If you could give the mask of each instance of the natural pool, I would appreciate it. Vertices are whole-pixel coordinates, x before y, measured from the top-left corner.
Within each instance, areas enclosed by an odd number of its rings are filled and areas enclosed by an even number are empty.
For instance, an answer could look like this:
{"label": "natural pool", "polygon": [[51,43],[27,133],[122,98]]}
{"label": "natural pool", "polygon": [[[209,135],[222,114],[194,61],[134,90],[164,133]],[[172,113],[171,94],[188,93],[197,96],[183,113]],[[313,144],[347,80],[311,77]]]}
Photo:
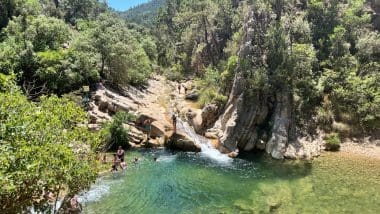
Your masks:
{"label": "natural pool", "polygon": [[[136,155],[141,158],[138,164],[130,164],[128,169],[124,172],[108,175],[100,179],[84,197],[84,213],[111,213],[115,214],[122,213],[217,213],[359,213],[380,213],[380,161],[345,155],[338,153],[325,153],[319,158],[311,162],[275,161],[260,153],[247,155],[229,162],[217,162],[199,154],[185,153],[173,153],[163,150],[144,150],[127,153],[129,164]],[[153,162],[153,157],[158,157],[158,162]]]}

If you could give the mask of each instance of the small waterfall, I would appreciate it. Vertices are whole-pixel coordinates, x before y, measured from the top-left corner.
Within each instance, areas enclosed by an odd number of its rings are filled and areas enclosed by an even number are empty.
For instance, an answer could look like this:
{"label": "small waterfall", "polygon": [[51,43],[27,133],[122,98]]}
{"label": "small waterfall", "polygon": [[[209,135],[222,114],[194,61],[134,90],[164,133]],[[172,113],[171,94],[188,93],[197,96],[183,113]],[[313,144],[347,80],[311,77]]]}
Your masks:
{"label": "small waterfall", "polygon": [[186,133],[195,143],[201,147],[201,155],[210,159],[223,163],[231,163],[233,159],[227,156],[229,155],[223,154],[212,146],[210,140],[200,135],[196,134],[194,130],[187,122],[183,122],[180,118],[177,118],[177,129],[182,131]]}

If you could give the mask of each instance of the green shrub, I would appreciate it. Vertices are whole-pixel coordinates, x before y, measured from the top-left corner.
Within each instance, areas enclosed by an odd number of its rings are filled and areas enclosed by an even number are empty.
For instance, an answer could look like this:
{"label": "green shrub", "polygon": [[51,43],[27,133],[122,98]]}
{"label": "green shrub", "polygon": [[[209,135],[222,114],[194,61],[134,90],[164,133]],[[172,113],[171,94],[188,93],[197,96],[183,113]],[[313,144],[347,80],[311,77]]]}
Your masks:
{"label": "green shrub", "polygon": [[164,71],[164,76],[165,74],[166,78],[172,81],[181,81],[179,80],[183,79],[184,68],[183,67],[181,64],[177,63],[178,64],[174,64],[171,68]]}
{"label": "green shrub", "polygon": [[215,90],[211,89],[207,90],[205,90],[201,93],[199,101],[198,101],[201,106],[202,107],[203,107],[208,104],[211,103],[217,104],[219,106],[223,106],[227,101],[227,96],[225,96],[219,93]]}
{"label": "green shrub", "polygon": [[124,124],[130,121],[134,120],[134,115],[123,112],[117,112],[113,118],[112,122],[109,123],[106,128],[107,132],[107,137],[106,137],[108,148],[118,148],[116,147],[121,146],[124,148],[130,148],[128,133],[128,130],[124,128],[123,124]]}
{"label": "green shrub", "polygon": [[340,148],[341,141],[338,133],[332,133],[324,137],[325,143],[326,141],[325,147],[327,151],[338,151]]}
{"label": "green shrub", "polygon": [[26,97],[19,92],[15,91],[10,93],[0,93],[0,201],[2,213],[22,213],[29,207],[34,207],[36,212],[43,213],[48,198],[42,197],[45,192],[53,192],[56,196],[60,193],[75,194],[89,187],[95,180],[97,176],[97,168],[94,151],[100,142],[101,137],[98,133],[92,132],[84,125],[87,121],[86,113],[74,103],[66,99],[55,96],[41,98],[39,103],[29,102]]}
{"label": "green shrub", "polygon": [[324,129],[331,128],[331,126],[333,122],[333,113],[329,110],[322,107],[321,107],[317,109],[317,112],[316,119],[319,126]]}

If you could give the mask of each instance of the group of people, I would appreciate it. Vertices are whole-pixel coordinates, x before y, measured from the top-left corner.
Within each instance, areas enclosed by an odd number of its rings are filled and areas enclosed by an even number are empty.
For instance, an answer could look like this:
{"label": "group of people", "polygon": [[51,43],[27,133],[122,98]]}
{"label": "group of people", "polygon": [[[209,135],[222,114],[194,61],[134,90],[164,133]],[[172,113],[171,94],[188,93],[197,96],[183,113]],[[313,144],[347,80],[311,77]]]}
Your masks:
{"label": "group of people", "polygon": [[[120,146],[119,146],[117,151],[114,155],[114,160],[113,158],[111,172],[117,172],[119,167],[121,170],[125,170],[127,167],[128,166],[126,162],[125,161],[125,150]],[[133,161],[134,165],[135,163],[136,165],[139,160],[138,156],[137,158],[136,156]]]}
{"label": "group of people", "polygon": [[112,167],[111,171],[114,172],[114,171],[118,171],[118,167],[119,167],[123,170],[127,168],[127,165],[124,159],[125,155],[125,152],[121,146],[120,145],[117,151],[114,155],[114,158],[112,163]]}

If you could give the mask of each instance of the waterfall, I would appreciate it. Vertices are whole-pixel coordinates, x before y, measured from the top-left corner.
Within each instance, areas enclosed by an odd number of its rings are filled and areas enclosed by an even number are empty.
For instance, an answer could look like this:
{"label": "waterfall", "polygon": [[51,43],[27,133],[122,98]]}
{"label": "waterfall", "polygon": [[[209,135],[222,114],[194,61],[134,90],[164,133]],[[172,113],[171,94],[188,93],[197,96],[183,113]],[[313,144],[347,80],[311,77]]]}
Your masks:
{"label": "waterfall", "polygon": [[221,163],[231,163],[233,159],[227,156],[229,155],[223,154],[218,150],[213,147],[210,140],[202,136],[197,134],[194,130],[187,122],[183,122],[180,118],[177,118],[177,129],[182,131],[186,133],[196,144],[200,146],[201,150],[201,155],[203,156]]}

